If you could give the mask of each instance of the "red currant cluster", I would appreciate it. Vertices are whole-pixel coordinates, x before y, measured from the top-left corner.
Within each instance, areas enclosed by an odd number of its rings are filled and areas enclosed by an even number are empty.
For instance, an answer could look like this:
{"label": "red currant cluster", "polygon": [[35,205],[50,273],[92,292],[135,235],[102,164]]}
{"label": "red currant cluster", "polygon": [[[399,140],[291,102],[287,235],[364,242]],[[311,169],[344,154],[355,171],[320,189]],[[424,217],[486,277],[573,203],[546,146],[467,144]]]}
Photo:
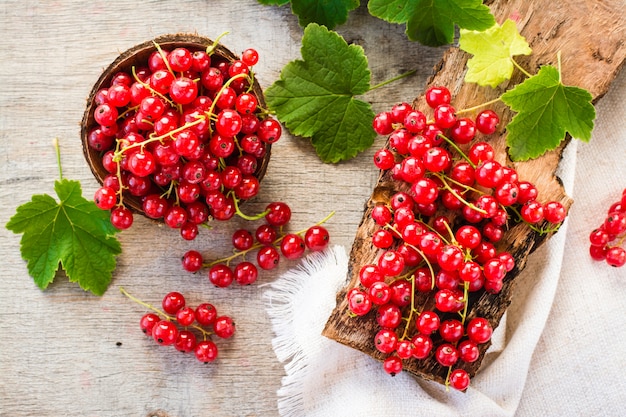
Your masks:
{"label": "red currant cluster", "polygon": [[425,93],[426,102],[433,109],[434,121],[428,122],[425,114],[404,102],[376,116],[373,125],[378,134],[389,135],[388,146],[376,152],[373,163],[396,183],[396,191],[388,201],[378,202],[371,208],[370,215],[377,228],[372,235],[372,243],[379,253],[374,263],[363,265],[359,272],[359,283],[347,293],[349,311],[352,315],[363,316],[375,310],[379,330],[373,340],[376,349],[386,355],[383,367],[392,376],[403,370],[403,360],[434,358],[441,366],[448,369],[446,384],[462,391],[469,386],[469,375],[463,365],[477,361],[480,355],[479,345],[489,342],[494,324],[472,312],[468,294],[483,291],[494,294],[501,291],[505,277],[516,265],[510,252],[497,250],[495,245],[502,239],[510,222],[523,222],[540,231],[554,231],[567,215],[562,203],[554,201],[543,204],[537,201],[538,190],[532,183],[520,180],[516,171],[496,161],[494,149],[485,141],[470,144],[477,134],[490,135],[496,131],[500,118],[491,110],[481,111],[474,119],[463,117],[450,104],[451,94],[445,87],[432,87]]}
{"label": "red currant cluster", "polygon": [[[233,255],[208,263],[204,263],[201,253],[195,250],[191,250],[185,253],[182,258],[182,265],[185,270],[191,272],[197,272],[203,267],[209,267],[208,276],[210,282],[219,287],[229,287],[234,281],[242,285],[248,285],[254,283],[259,275],[257,266],[264,270],[271,270],[278,266],[281,255],[287,259],[298,259],[305,253],[306,249],[313,251],[320,251],[327,247],[329,240],[329,233],[321,224],[331,217],[332,213],[318,224],[301,231],[289,233],[285,233],[283,229],[291,219],[291,210],[288,205],[282,202],[273,202],[267,206],[264,217],[265,222],[256,228],[255,232],[245,229],[238,229],[233,233],[232,240],[234,251]],[[256,264],[245,259],[246,255],[256,250]],[[230,263],[235,259],[243,259],[232,269]]]}
{"label": "red currant cluster", "polygon": [[590,255],[594,260],[603,261],[612,266],[616,267],[620,267],[626,264],[626,251],[623,246],[624,241],[626,237],[626,189],[624,189],[620,200],[611,205],[603,222],[598,228],[592,231],[589,237],[590,243]]}
{"label": "red currant cluster", "polygon": [[[209,338],[213,334],[220,338],[227,339],[233,336],[235,332],[235,325],[231,317],[224,315],[218,315],[216,308],[210,303],[199,304],[195,309],[187,305],[184,296],[178,292],[170,292],[163,297],[162,304],[162,311],[133,297],[122,288],[122,293],[133,300],[153,311],[143,315],[140,321],[140,327],[143,332],[154,339],[157,344],[165,346],[173,345],[177,350],[185,353],[193,352],[198,360],[205,363],[212,362],[218,357],[218,346]],[[202,336],[202,340],[198,340],[197,332]]]}
{"label": "red currant cluster", "polygon": [[254,84],[252,67],[259,60],[255,49],[245,50],[240,60],[230,61],[207,50],[192,50],[180,47],[170,51],[157,47],[142,67],[133,67],[131,72],[120,71],[113,76],[109,85],[99,90],[95,96],[94,118],[97,125],[88,133],[88,147],[102,152],[102,165],[109,174],[93,197],[98,207],[111,211],[111,223],[119,229],[127,229],[133,224],[133,214],[124,201],[124,197],[140,199],[142,212],[150,218],[163,220],[169,227],[179,229],[183,239],[192,240],[198,235],[198,226],[210,219],[227,220],[239,213],[238,202],[254,197],[259,191],[259,172],[270,145],[280,138],[283,128],[260,107],[259,99],[252,88]]}

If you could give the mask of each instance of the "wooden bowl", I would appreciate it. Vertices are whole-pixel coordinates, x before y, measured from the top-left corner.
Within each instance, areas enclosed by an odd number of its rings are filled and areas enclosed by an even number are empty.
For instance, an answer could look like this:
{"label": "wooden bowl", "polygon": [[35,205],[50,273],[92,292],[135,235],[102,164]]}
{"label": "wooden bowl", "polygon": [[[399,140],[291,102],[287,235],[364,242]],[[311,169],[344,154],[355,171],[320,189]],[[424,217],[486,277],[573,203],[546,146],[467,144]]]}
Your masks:
{"label": "wooden bowl", "polygon": [[[109,86],[113,77],[119,72],[123,71],[132,74],[132,68],[147,67],[147,61],[151,54],[157,50],[157,45],[164,50],[172,50],[178,47],[188,48],[192,52],[206,49],[210,46],[214,46],[211,58],[212,66],[221,59],[231,63],[240,58],[222,45],[208,38],[194,34],[167,34],[137,45],[120,54],[103,72],[91,90],[81,124],[81,138],[84,155],[93,174],[98,182],[102,184],[105,178],[109,173],[103,166],[102,158],[104,151],[96,150],[89,146],[88,140],[89,132],[99,125],[94,118],[94,111],[97,106],[95,102],[96,95],[101,89]],[[254,174],[260,182],[264,176],[270,159],[271,143],[265,143],[266,151],[262,158],[257,158],[257,168]],[[124,205],[135,212],[145,215],[142,206],[142,198],[124,193]],[[251,90],[258,99],[258,108],[267,108],[262,89],[255,77]],[[240,204],[246,201],[242,200]]]}

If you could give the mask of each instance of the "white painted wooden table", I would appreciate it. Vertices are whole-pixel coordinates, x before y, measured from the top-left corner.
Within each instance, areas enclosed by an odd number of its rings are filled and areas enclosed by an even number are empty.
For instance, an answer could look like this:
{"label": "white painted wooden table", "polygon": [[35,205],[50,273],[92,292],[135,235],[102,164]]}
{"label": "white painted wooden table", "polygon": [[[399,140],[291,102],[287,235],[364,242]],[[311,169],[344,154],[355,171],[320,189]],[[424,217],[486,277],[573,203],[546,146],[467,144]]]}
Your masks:
{"label": "white painted wooden table", "polygon": [[[288,8],[265,7],[252,0],[129,1],[63,1],[3,0],[0,4],[0,259],[0,299],[0,416],[172,416],[277,416],[276,395],[284,372],[271,347],[272,334],[262,299],[263,285],[296,264],[284,262],[277,272],[263,273],[255,287],[216,289],[204,275],[192,275],[181,270],[180,256],[192,247],[212,258],[228,255],[231,232],[245,225],[242,220],[220,225],[209,234],[205,229],[194,243],[184,242],[176,232],[138,217],[132,229],[119,234],[123,248],[111,287],[103,297],[95,297],[60,276],[44,293],[35,286],[19,253],[19,237],[4,227],[18,205],[30,200],[32,194],[51,193],[58,174],[52,140],[59,137],[65,178],[81,181],[85,197],[93,195],[97,185],[83,157],[79,137],[79,125],[89,91],[103,69],[123,50],[164,33],[194,32],[214,39],[227,30],[223,43],[236,53],[253,46],[262,56],[256,68],[258,80],[266,87],[278,78],[282,66],[299,56],[302,30]],[[293,207],[292,228],[297,231],[318,221],[332,210],[338,212],[328,224],[333,243],[349,247],[377,173],[370,162],[374,148],[347,163],[332,166],[322,164],[307,141],[286,135],[277,143],[259,197],[244,208],[250,212],[260,212],[269,201],[285,201]],[[176,290],[185,294],[190,304],[208,301],[236,320],[238,331],[234,339],[221,344],[218,362],[203,366],[195,358],[155,344],[141,334],[137,323],[145,310],[119,294],[120,285],[139,298],[158,305],[165,292]],[[398,101],[410,101],[419,93],[444,50],[424,47],[407,41],[402,29],[371,17],[364,6],[352,13],[348,24],[338,29],[348,41],[362,45],[371,62],[373,85],[414,68],[419,74],[367,95],[375,111],[385,110]]]}

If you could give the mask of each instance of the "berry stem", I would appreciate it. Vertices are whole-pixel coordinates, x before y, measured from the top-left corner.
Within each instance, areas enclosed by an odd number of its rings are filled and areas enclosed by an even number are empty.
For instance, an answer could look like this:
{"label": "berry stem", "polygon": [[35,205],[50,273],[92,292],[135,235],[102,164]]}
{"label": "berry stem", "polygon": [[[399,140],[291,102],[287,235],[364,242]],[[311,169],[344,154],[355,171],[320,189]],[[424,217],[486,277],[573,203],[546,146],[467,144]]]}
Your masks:
{"label": "berry stem", "polygon": [[467,315],[468,305],[468,299],[469,287],[470,283],[468,282],[464,282],[464,294],[463,298],[464,302],[464,307],[463,312],[459,314],[461,318],[461,323],[465,325],[465,320]]}
{"label": "berry stem", "polygon": [[[441,180],[444,188],[450,192],[458,199],[464,204],[476,211],[482,214],[488,214],[485,210],[480,208],[464,199],[461,195],[456,192],[447,182],[444,175],[436,173],[434,174]],[[470,189],[474,191],[478,191],[469,187],[466,189]]]}
{"label": "berry stem", "polygon": [[412,321],[413,316],[416,311],[417,311],[415,307],[415,277],[416,276],[412,275],[410,280],[411,282],[411,307],[408,318],[406,320],[406,324],[402,335],[401,340],[405,340],[407,337],[410,324]]}
{"label": "berry stem", "polygon": [[[257,242],[249,248],[241,251],[236,251],[231,255],[227,257],[221,258],[208,263],[203,263],[202,267],[211,267],[220,263],[226,263],[228,266],[230,262],[238,257],[243,257],[250,252],[261,248],[266,245]],[[335,213],[335,211],[332,211],[323,219],[314,225],[320,225],[328,221]],[[284,239],[286,235],[284,234],[272,242],[275,245],[279,243]],[[294,233],[295,234],[302,236],[310,227],[305,228],[307,229],[303,229]]]}
{"label": "berry stem", "polygon": [[479,109],[483,107],[489,106],[493,104],[497,103],[501,101],[501,97],[499,96],[496,98],[488,101],[468,108],[460,109],[462,110],[457,110],[456,113],[458,115],[466,113],[469,113]]}
{"label": "berry stem", "polygon": [[382,87],[386,85],[399,80],[414,74],[418,71],[415,70],[411,70],[411,71],[406,72],[390,79],[370,87],[368,91],[371,91]]}
{"label": "berry stem", "polygon": [[[120,292],[125,296],[131,300],[144,307],[154,312],[165,319],[172,322],[176,321],[175,317],[169,315],[163,311],[133,296],[129,293],[122,287],[120,287]],[[197,330],[202,333],[204,340],[206,340],[212,333],[199,326],[195,325],[187,326]]]}
{"label": "berry stem", "polygon": [[245,220],[253,221],[258,220],[266,216],[270,211],[271,210],[267,210],[253,216],[247,215],[240,210],[239,205],[239,199],[234,195],[234,191],[230,190],[227,195],[232,196],[235,209],[237,215]]}
{"label": "berry stem", "polygon": [[474,164],[468,156],[450,139],[446,136],[442,134],[437,135],[445,140],[448,144],[450,146],[455,149],[457,153],[461,156],[469,163],[472,168],[476,168],[476,164]]}
{"label": "berry stem", "polygon": [[224,37],[230,33],[227,31],[226,31],[222,33],[214,40],[213,44],[207,47],[206,52],[208,55],[212,55],[214,51],[217,47],[219,43],[220,40]]}

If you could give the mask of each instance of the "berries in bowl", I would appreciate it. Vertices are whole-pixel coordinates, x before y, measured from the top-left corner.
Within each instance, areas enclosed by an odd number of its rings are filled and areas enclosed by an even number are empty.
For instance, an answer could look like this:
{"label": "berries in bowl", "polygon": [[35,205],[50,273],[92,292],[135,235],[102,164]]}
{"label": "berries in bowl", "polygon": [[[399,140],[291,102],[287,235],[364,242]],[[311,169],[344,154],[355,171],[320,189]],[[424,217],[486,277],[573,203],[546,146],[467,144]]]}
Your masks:
{"label": "berries in bowl", "polygon": [[189,241],[196,237],[199,225],[213,219],[225,221],[240,213],[239,205],[257,194],[270,158],[271,145],[281,137],[281,125],[268,115],[262,90],[254,75],[253,66],[257,63],[258,55],[254,49],[246,49],[240,58],[216,41],[197,35],[177,34],[162,36],[135,46],[121,54],[103,73],[92,88],[81,125],[81,136],[84,154],[95,177],[101,185],[94,197],[97,207],[111,211],[111,223],[119,229],[127,229],[133,224],[133,213],[138,213],[180,230],[181,236]]}

